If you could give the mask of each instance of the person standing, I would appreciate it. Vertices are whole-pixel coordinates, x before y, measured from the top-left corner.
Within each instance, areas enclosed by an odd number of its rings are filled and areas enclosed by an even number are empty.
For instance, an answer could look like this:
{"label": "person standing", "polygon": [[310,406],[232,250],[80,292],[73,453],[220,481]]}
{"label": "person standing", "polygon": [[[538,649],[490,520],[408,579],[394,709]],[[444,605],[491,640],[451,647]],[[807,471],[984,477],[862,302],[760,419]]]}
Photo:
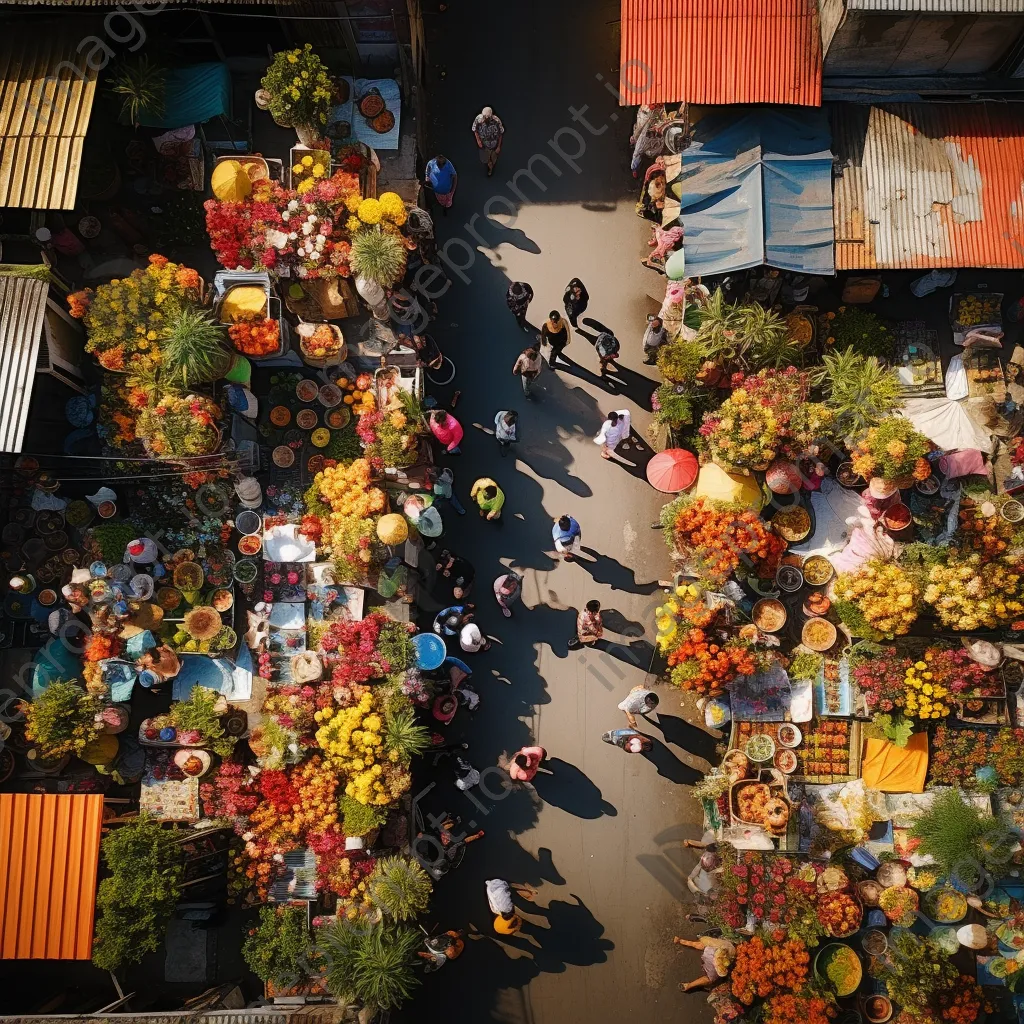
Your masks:
{"label": "person standing", "polygon": [[491,643],[474,620],[463,621],[459,634],[459,643],[463,651],[474,653],[490,649]]}
{"label": "person standing", "polygon": [[474,484],[471,491],[471,499],[475,500],[480,511],[480,515],[490,521],[494,521],[500,519],[502,509],[505,499],[505,495],[492,478],[479,478]]}
{"label": "person standing", "polygon": [[546,750],[539,746],[521,748],[512,758],[508,768],[510,776],[514,781],[523,782],[532,782],[539,770],[542,762],[546,759]]}
{"label": "person standing", "polygon": [[533,385],[539,376],[543,364],[538,347],[530,346],[520,353],[512,369],[513,374],[520,376],[523,392],[526,398],[530,399]]}
{"label": "person standing", "polygon": [[515,317],[518,324],[524,330],[530,329],[526,319],[527,309],[534,296],[533,288],[526,282],[512,282],[507,292],[506,299],[508,307]]}
{"label": "person standing", "polygon": [[650,712],[656,709],[660,701],[656,693],[639,685],[632,688],[625,698],[616,706],[625,713],[629,727],[633,730],[637,728],[636,715],[646,716]]}
{"label": "person standing", "polygon": [[584,313],[588,306],[589,300],[588,292],[579,278],[573,278],[566,287],[563,297],[563,303],[566,314],[573,328],[578,328],[578,318]]}
{"label": "person standing", "polygon": [[595,443],[601,445],[601,454],[603,458],[610,459],[618,445],[629,437],[631,427],[630,414],[628,410],[610,411],[598,434],[594,439]]}
{"label": "person standing", "polygon": [[501,457],[507,456],[510,446],[518,441],[517,427],[518,423],[518,413],[514,410],[504,410],[498,412],[495,417],[495,436],[499,446]]}
{"label": "person standing", "polygon": [[441,207],[443,215],[447,216],[447,211],[452,205],[458,177],[453,164],[442,154],[438,155],[427,162],[425,170],[425,184],[434,194],[435,199]]}
{"label": "person standing", "polygon": [[443,499],[449,502],[459,515],[465,515],[466,511],[454,491],[454,478],[451,469],[446,467],[439,472],[436,467],[429,467],[425,475],[426,482],[431,488],[435,499]]}
{"label": "person standing", "polygon": [[446,601],[449,597],[455,601],[460,601],[466,597],[471,589],[475,578],[475,569],[470,561],[446,549],[442,550],[435,564],[435,570],[438,574],[437,590],[445,595],[442,599]]}
{"label": "person standing", "polygon": [[553,369],[560,357],[568,366],[569,360],[564,357],[563,353],[570,340],[569,328],[567,323],[556,310],[552,310],[541,329],[540,342],[550,344],[550,353],[548,359],[549,367]]}
{"label": "person standing", "polygon": [[445,410],[441,409],[430,413],[429,426],[432,434],[443,447],[448,454],[456,455],[461,454],[460,446],[464,433],[460,423]]}
{"label": "person standing", "polygon": [[538,890],[526,884],[510,883],[502,879],[484,880],[489,909],[495,916],[494,927],[497,934],[512,935],[517,932],[522,922],[516,913],[512,900],[512,892],[531,902],[535,899]]}
{"label": "person standing", "polygon": [[579,523],[572,517],[568,515],[562,515],[555,519],[552,529],[552,537],[557,551],[562,554],[565,561],[572,561],[581,551],[581,544],[582,532]]}
{"label": "person standing", "polygon": [[491,176],[500,154],[503,140],[504,128],[503,123],[494,113],[490,106],[485,106],[473,121],[472,130],[479,150],[481,162],[487,167],[487,177]]}
{"label": "person standing", "polygon": [[655,365],[658,350],[668,342],[667,331],[660,316],[652,316],[649,321],[642,340],[644,355],[644,364],[649,365]]}
{"label": "person standing", "polygon": [[616,746],[628,753],[643,753],[650,752],[653,748],[653,741],[642,733],[632,728],[609,730],[602,735],[602,741]]}
{"label": "person standing", "polygon": [[600,601],[592,600],[586,604],[585,608],[578,613],[577,622],[576,636],[570,639],[568,646],[570,650],[575,650],[585,645],[591,646],[603,637],[603,624]]}
{"label": "person standing", "polygon": [[512,615],[511,606],[520,600],[522,591],[522,577],[517,573],[511,570],[506,574],[498,577],[493,584],[493,590],[495,598],[504,616],[509,619]]}
{"label": "person standing", "polygon": [[617,338],[611,332],[603,331],[598,336],[595,342],[595,351],[598,356],[600,367],[599,372],[601,379],[605,377],[609,366],[616,362],[620,349],[620,344]]}

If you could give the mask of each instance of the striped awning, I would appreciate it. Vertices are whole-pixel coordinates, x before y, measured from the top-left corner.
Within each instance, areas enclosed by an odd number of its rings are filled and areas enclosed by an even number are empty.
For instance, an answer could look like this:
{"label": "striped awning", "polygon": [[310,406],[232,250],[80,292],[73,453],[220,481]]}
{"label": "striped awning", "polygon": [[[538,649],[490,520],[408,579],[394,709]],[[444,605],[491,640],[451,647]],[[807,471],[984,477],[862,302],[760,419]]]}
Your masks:
{"label": "striped awning", "polygon": [[103,805],[103,794],[0,794],[0,959],[87,960],[91,958]]}
{"label": "striped awning", "polygon": [[79,38],[48,32],[23,33],[12,36],[0,50],[0,206],[36,209],[73,209],[75,202],[84,144],[96,90],[98,73],[75,48]]}
{"label": "striped awning", "polygon": [[49,286],[46,280],[0,274],[0,452],[21,453],[27,424]]}

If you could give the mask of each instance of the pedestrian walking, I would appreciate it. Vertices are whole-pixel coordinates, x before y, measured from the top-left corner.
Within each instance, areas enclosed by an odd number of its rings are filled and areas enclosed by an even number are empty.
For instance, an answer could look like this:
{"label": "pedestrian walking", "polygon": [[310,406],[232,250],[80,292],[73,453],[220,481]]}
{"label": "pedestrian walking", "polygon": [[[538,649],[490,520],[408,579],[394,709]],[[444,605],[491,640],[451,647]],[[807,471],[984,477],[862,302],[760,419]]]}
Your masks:
{"label": "pedestrian walking", "polygon": [[595,342],[595,351],[598,356],[600,365],[599,374],[602,379],[606,376],[608,367],[617,361],[620,350],[620,344],[617,338],[611,332],[603,331],[598,336]]}
{"label": "pedestrian walking", "polygon": [[459,633],[460,648],[468,653],[475,653],[488,650],[491,646],[491,642],[483,633],[478,624],[469,617],[465,617]]}
{"label": "pedestrian walking", "polygon": [[512,369],[513,374],[520,376],[524,395],[527,399],[531,398],[532,388],[540,374],[543,364],[538,347],[531,345],[520,353]]}
{"label": "pedestrian walking", "polygon": [[507,292],[506,301],[509,308],[515,317],[519,326],[525,330],[530,329],[526,319],[527,309],[534,296],[533,288],[526,282],[512,282]]}
{"label": "pedestrian walking", "polygon": [[443,355],[435,339],[430,334],[414,333],[411,339],[411,346],[415,352],[417,365],[423,368],[438,370],[443,366]]}
{"label": "pedestrian walking", "polygon": [[489,521],[500,520],[501,510],[505,500],[505,494],[492,478],[480,478],[474,483],[470,497],[477,502],[481,517],[485,517]]}
{"label": "pedestrian walking", "polygon": [[404,289],[388,290],[388,302],[390,310],[393,331],[402,336],[411,340],[415,334],[422,334],[430,319],[418,299]]}
{"label": "pedestrian walking", "polygon": [[620,410],[609,412],[598,434],[594,439],[594,443],[601,445],[601,454],[603,458],[610,459],[618,446],[625,441],[624,448],[628,449],[629,445],[628,440],[631,428],[630,414],[628,410]]}
{"label": "pedestrian walking", "polygon": [[502,410],[495,415],[495,436],[499,446],[501,457],[507,456],[510,446],[518,442],[518,413],[514,410]]}
{"label": "pedestrian walking", "polygon": [[577,618],[576,635],[568,641],[569,650],[575,650],[585,645],[590,646],[597,642],[603,635],[603,624],[600,601],[592,600],[586,604],[585,609],[579,612]]}
{"label": "pedestrian walking", "polygon": [[461,454],[460,445],[464,435],[463,429],[460,423],[444,409],[434,411],[430,414],[429,425],[432,434],[443,447],[448,454],[456,455]]}
{"label": "pedestrian walking", "polygon": [[447,547],[441,551],[435,564],[439,584],[438,589],[441,593],[448,593],[456,601],[460,601],[468,595],[475,579],[475,568],[469,560],[451,552]]}
{"label": "pedestrian walking", "polygon": [[549,366],[553,369],[560,357],[568,366],[569,360],[564,357],[563,353],[571,339],[567,322],[561,316],[557,310],[552,310],[541,329],[540,342],[550,344],[550,353],[548,359]]}
{"label": "pedestrian walking", "polygon": [[578,328],[578,319],[587,309],[589,302],[589,295],[580,278],[572,278],[567,286],[563,295],[563,303],[566,314],[573,328]]}
{"label": "pedestrian walking", "polygon": [[602,741],[616,746],[628,753],[645,753],[653,750],[653,741],[642,733],[632,728],[609,730],[602,735]]}
{"label": "pedestrian walking", "polygon": [[431,489],[436,501],[440,499],[447,500],[459,515],[465,515],[466,511],[454,491],[454,478],[451,469],[446,467],[438,471],[437,467],[428,467],[425,476],[425,481]]}
{"label": "pedestrian walking", "polygon": [[659,348],[668,342],[667,330],[660,316],[650,316],[642,341],[644,356],[644,362],[647,366],[656,364],[656,359]]}
{"label": "pedestrian walking", "polygon": [[619,709],[625,713],[630,729],[637,729],[636,715],[646,716],[650,712],[656,709],[659,703],[659,698],[656,693],[639,685],[632,688],[624,700],[617,705]]}
{"label": "pedestrian walking", "polygon": [[520,600],[522,591],[522,576],[511,570],[506,574],[500,576],[493,582],[493,590],[495,598],[505,617],[509,619],[512,615],[511,606]]}
{"label": "pedestrian walking", "polygon": [[564,561],[572,561],[581,551],[581,544],[582,532],[579,524],[571,515],[562,515],[555,519],[552,529],[552,537],[556,550],[563,555]]}
{"label": "pedestrian walking", "polygon": [[443,154],[439,154],[427,162],[425,170],[425,184],[434,194],[435,199],[442,209],[442,213],[445,217],[452,206],[458,177],[454,166]]}
{"label": "pedestrian walking", "polygon": [[736,948],[733,942],[724,938],[705,935],[693,941],[675,936],[672,943],[700,950],[702,954],[701,961],[705,975],[689,982],[679,984],[680,991],[684,993],[717,985],[730,974],[736,954]]}
{"label": "pedestrian walking", "polygon": [[533,886],[521,883],[509,883],[502,879],[484,880],[489,909],[495,916],[494,927],[497,934],[512,935],[521,927],[522,922],[515,910],[512,899],[512,891],[524,899],[533,902],[538,892]]}
{"label": "pedestrian walking", "polygon": [[510,776],[514,781],[523,782],[532,782],[547,756],[545,749],[539,746],[522,747],[514,756],[509,763],[508,769]]}
{"label": "pedestrian walking", "polygon": [[456,637],[460,635],[463,625],[472,619],[475,606],[471,603],[462,603],[446,607],[437,613],[433,621],[433,630],[436,634],[447,637]]}
{"label": "pedestrian walking", "polygon": [[487,168],[487,176],[491,176],[500,154],[503,140],[504,128],[503,123],[494,113],[490,106],[485,106],[472,123],[472,129],[479,151],[481,161]]}

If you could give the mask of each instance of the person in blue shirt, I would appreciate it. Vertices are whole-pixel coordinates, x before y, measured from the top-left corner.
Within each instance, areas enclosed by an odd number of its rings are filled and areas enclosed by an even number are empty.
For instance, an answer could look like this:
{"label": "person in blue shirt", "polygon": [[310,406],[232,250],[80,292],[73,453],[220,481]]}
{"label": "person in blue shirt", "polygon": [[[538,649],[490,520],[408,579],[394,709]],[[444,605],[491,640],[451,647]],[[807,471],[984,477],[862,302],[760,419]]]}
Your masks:
{"label": "person in blue shirt", "polygon": [[439,154],[427,162],[425,170],[425,184],[434,194],[436,200],[441,207],[444,216],[452,205],[458,177],[453,164],[443,154]]}
{"label": "person in blue shirt", "polygon": [[563,515],[553,521],[552,536],[556,550],[563,555],[565,561],[572,561],[576,555],[580,554],[582,532],[579,524],[574,518],[568,515]]}

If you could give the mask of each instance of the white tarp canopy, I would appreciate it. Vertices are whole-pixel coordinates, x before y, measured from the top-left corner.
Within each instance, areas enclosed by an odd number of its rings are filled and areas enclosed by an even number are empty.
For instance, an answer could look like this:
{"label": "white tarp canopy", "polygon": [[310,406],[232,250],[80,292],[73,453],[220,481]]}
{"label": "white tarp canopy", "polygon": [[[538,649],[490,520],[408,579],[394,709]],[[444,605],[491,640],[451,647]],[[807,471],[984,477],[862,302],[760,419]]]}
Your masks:
{"label": "white tarp canopy", "polygon": [[905,401],[901,414],[911,421],[915,428],[940,448],[946,451],[974,449],[990,455],[993,447],[992,435],[975,422],[961,403],[945,398],[916,398]]}

